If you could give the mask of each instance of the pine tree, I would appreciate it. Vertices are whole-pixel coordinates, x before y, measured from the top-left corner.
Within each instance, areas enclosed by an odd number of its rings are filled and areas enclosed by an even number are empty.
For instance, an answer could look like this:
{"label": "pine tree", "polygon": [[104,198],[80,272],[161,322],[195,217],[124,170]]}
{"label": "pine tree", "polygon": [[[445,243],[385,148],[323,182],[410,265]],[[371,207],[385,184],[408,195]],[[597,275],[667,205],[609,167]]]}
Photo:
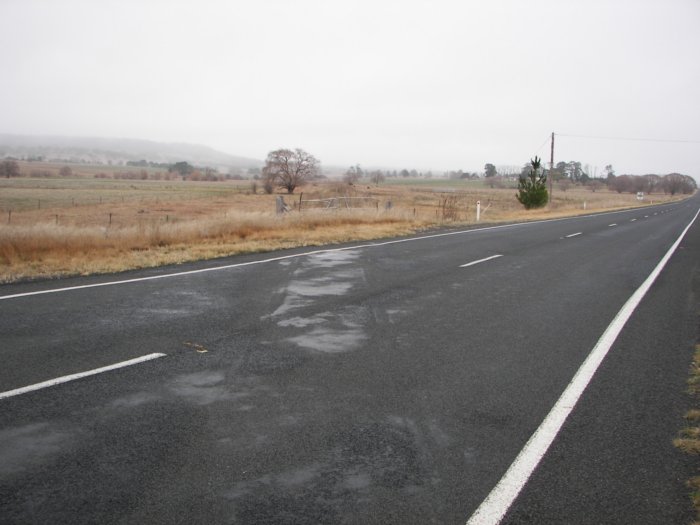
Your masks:
{"label": "pine tree", "polygon": [[541,169],[541,160],[536,156],[531,161],[531,165],[529,174],[521,176],[519,180],[517,199],[527,209],[543,207],[547,204],[549,197],[546,185],[547,177]]}

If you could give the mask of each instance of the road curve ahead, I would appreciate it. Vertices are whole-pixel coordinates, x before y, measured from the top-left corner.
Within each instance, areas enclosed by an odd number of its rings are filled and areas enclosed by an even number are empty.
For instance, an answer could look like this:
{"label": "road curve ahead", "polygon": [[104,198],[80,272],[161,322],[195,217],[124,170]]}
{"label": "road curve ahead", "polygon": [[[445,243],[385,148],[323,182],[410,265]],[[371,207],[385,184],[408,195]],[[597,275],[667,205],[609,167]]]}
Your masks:
{"label": "road curve ahead", "polygon": [[[0,514],[2,523],[465,523],[492,492],[569,384],[618,312],[646,279],[698,213],[700,197],[680,203],[570,219],[458,231],[312,251],[294,250],[126,274],[0,286]],[[609,353],[527,482],[502,511],[503,523],[683,523],[693,518],[683,482],[693,470],[671,444],[688,404],[683,391],[697,331],[700,222],[695,221],[612,345]]]}

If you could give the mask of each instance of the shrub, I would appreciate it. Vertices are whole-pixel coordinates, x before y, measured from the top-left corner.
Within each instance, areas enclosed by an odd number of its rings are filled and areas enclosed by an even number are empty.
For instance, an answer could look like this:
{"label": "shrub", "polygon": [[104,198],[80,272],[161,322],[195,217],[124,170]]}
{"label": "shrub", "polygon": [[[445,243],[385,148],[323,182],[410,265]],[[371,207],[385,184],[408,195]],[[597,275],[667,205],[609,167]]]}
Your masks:
{"label": "shrub", "polygon": [[527,209],[543,207],[547,204],[549,195],[546,186],[547,177],[541,169],[541,160],[536,156],[531,161],[530,173],[520,177],[518,187],[518,194],[516,194],[517,200]]}

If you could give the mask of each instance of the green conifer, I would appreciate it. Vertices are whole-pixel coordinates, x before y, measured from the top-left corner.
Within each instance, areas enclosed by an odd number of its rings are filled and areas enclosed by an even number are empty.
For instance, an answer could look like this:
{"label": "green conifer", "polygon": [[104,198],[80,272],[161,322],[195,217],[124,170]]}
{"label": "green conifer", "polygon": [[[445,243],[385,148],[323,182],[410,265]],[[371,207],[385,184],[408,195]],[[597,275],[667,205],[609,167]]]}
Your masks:
{"label": "green conifer", "polygon": [[521,176],[519,180],[517,199],[527,209],[543,207],[547,204],[549,197],[546,186],[547,176],[541,168],[541,159],[536,156],[531,161],[530,174]]}

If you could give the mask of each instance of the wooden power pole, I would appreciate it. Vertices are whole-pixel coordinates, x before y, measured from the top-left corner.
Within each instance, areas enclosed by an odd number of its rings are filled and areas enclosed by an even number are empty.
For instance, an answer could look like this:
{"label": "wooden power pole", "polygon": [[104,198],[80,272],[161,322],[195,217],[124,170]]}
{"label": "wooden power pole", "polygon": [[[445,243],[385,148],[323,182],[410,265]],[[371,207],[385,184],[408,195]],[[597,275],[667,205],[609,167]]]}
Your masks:
{"label": "wooden power pole", "polygon": [[549,198],[550,208],[552,202],[553,192],[554,156],[554,132],[552,132],[551,137],[550,161],[549,187]]}

